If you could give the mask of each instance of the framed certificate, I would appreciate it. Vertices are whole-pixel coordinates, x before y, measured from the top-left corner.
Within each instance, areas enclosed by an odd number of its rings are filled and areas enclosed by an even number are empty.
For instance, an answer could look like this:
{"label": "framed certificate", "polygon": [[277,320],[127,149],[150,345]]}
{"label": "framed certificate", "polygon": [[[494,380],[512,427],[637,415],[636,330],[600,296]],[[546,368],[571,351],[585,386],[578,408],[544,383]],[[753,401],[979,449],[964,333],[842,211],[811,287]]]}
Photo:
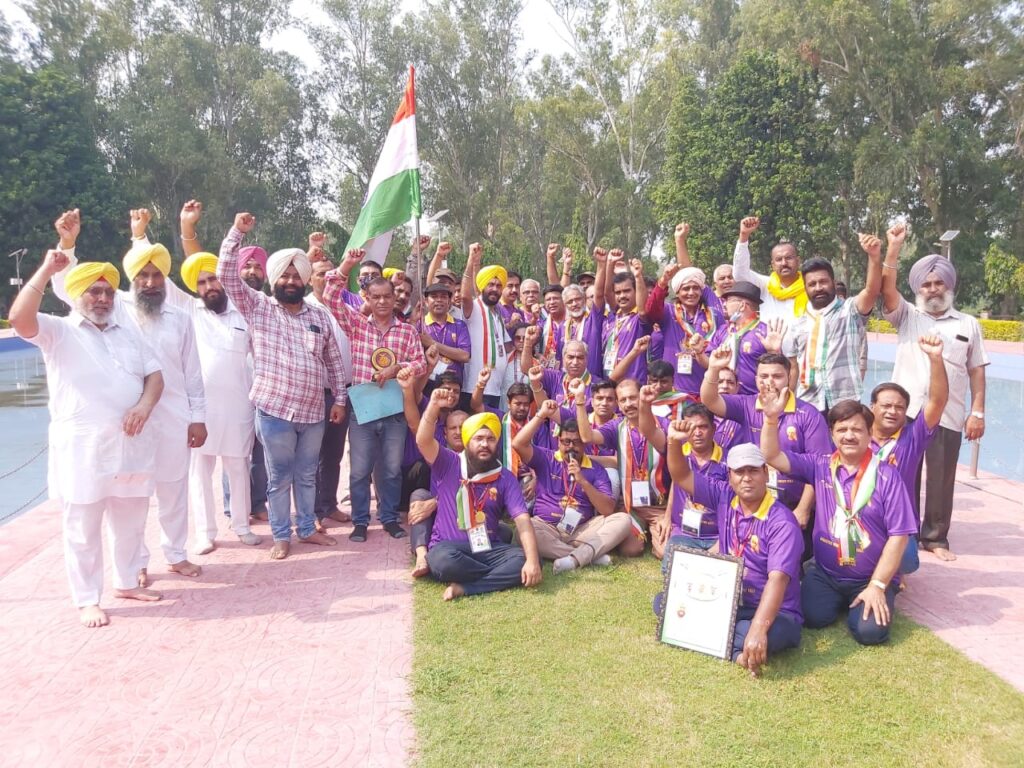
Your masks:
{"label": "framed certificate", "polygon": [[657,638],[663,642],[725,659],[731,658],[733,636],[741,588],[743,567],[741,558],[719,554],[711,554],[699,549],[673,544],[667,548],[669,563],[664,579],[662,608],[657,629]]}

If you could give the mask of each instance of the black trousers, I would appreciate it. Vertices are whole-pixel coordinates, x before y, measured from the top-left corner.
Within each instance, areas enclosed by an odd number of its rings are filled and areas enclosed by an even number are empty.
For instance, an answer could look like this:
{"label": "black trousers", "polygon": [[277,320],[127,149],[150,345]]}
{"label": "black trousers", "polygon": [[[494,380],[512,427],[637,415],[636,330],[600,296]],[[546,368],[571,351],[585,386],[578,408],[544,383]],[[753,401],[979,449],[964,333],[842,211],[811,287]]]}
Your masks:
{"label": "black trousers", "polygon": [[340,463],[343,458],[349,423],[350,410],[346,409],[345,416],[340,424],[330,423],[330,410],[334,403],[334,398],[330,390],[325,390],[325,426],[317,470],[315,512],[319,520],[328,515],[336,509],[340,474]]}
{"label": "black trousers", "polygon": [[948,535],[950,531],[957,464],[963,436],[962,432],[939,426],[925,453],[922,465],[928,467],[922,520],[921,507],[922,467],[918,468],[915,494],[913,499],[920,523],[919,539],[922,549],[949,548]]}

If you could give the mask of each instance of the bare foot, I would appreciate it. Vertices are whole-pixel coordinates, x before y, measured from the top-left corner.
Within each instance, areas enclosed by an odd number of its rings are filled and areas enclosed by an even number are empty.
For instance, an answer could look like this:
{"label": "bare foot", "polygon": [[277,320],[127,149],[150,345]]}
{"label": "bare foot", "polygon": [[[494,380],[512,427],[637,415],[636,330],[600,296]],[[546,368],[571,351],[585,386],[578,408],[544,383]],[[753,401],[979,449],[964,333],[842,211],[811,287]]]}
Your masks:
{"label": "bare foot", "polygon": [[955,554],[951,552],[948,548],[938,547],[929,550],[931,553],[939,559],[948,562],[954,561],[957,559]]}
{"label": "bare foot", "polygon": [[443,601],[451,601],[456,599],[465,595],[465,591],[461,584],[453,583],[448,586],[443,595]]}
{"label": "bare foot", "polygon": [[411,573],[413,578],[421,578],[429,573],[429,568],[425,552],[416,551],[416,560],[414,568]]}
{"label": "bare foot", "polygon": [[162,599],[162,593],[153,590],[142,588],[133,588],[131,589],[115,589],[114,594],[117,598],[138,600],[145,602],[154,602]]}
{"label": "bare foot", "polygon": [[283,541],[275,541],[270,553],[271,559],[278,560],[282,560],[288,557],[290,550],[290,542],[281,540]]}
{"label": "bare foot", "polygon": [[315,528],[316,533],[325,533],[327,528],[323,521],[319,519],[314,520]]}
{"label": "bare foot", "polygon": [[96,605],[80,607],[80,621],[82,625],[88,628],[95,628],[108,625],[109,619],[106,613]]}
{"label": "bare foot", "polygon": [[191,563],[187,560],[180,561],[182,562],[169,565],[169,570],[188,577],[196,577],[200,575],[202,571],[201,567]]}
{"label": "bare foot", "polygon": [[251,515],[252,519],[261,522],[267,522],[269,519],[269,513],[265,510],[261,510],[256,512]]}
{"label": "bare foot", "polygon": [[336,509],[328,515],[325,519],[340,524],[352,523],[352,518],[350,514],[341,511],[341,510]]}
{"label": "bare foot", "polygon": [[141,568],[138,574],[137,581],[139,587],[142,588],[148,587],[150,582],[148,577],[147,568]]}
{"label": "bare foot", "polygon": [[299,537],[299,541],[306,543],[324,546],[332,546],[337,543],[336,539],[323,533],[316,532],[307,538]]}
{"label": "bare foot", "polygon": [[201,555],[205,555],[213,552],[216,547],[216,545],[214,541],[210,539],[201,539],[196,541],[195,550],[196,554]]}

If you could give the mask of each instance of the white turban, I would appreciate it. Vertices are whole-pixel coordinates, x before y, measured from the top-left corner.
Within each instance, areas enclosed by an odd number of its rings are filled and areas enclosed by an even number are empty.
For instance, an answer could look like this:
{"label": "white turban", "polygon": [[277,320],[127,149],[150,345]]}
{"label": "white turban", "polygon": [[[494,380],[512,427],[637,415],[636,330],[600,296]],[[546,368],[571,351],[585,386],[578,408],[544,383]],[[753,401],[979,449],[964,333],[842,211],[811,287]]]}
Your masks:
{"label": "white turban", "polygon": [[674,275],[671,281],[671,289],[673,294],[677,293],[682,286],[689,282],[696,282],[702,289],[706,284],[706,275],[700,268],[690,266],[682,269]]}
{"label": "white turban", "polygon": [[282,276],[289,265],[294,265],[304,285],[308,283],[312,272],[312,267],[305,252],[297,248],[290,248],[277,251],[270,255],[267,261],[267,280],[272,287]]}

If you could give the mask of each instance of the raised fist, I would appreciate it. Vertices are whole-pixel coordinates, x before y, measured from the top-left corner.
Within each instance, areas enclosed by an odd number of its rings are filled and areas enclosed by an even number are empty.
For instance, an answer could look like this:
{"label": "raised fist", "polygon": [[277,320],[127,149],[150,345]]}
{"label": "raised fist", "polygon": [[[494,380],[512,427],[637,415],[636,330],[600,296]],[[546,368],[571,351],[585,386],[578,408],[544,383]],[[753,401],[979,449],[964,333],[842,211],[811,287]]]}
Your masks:
{"label": "raised fist", "polygon": [[749,239],[749,236],[758,229],[760,222],[759,218],[755,216],[749,216],[742,219],[740,223],[739,236],[740,241],[744,242]]}
{"label": "raised fist", "polygon": [[255,225],[257,219],[251,213],[245,212],[235,214],[234,223],[234,227],[239,231],[243,233],[249,233]]}

